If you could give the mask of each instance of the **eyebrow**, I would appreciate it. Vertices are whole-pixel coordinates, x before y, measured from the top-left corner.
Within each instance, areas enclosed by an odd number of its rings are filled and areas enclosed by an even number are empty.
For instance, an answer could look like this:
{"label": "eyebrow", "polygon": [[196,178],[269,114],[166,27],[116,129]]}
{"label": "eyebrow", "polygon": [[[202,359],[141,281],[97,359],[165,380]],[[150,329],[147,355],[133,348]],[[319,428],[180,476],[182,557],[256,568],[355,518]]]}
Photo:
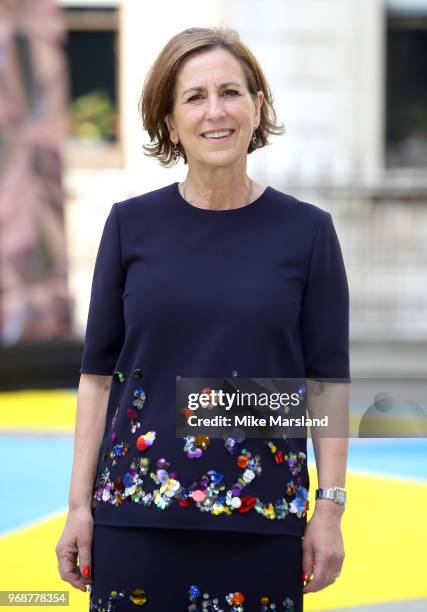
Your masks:
{"label": "eyebrow", "polygon": [[[206,89],[202,87],[193,87],[185,90],[182,94],[182,96],[183,96],[191,91],[203,92]],[[234,86],[241,87],[241,84],[240,84],[236,82],[225,82],[221,84],[220,83],[220,88],[222,88],[233,85]]]}

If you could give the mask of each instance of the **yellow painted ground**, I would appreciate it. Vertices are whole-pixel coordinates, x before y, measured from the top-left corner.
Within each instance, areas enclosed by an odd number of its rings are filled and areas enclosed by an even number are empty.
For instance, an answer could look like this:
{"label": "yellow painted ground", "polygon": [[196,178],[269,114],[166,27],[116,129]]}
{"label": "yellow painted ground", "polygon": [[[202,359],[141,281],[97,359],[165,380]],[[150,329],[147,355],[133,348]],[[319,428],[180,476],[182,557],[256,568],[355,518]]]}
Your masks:
{"label": "yellow painted ground", "polygon": [[0,590],[58,590],[69,591],[69,607],[59,607],[21,606],[12,609],[29,611],[40,610],[53,610],[88,611],[89,594],[76,589],[61,580],[58,573],[55,546],[61,534],[65,520],[65,514],[60,514],[55,518],[40,522],[34,527],[17,532],[11,535],[0,538],[0,566],[2,570],[0,574]]}
{"label": "yellow painted ground", "polygon": [[[60,433],[74,431],[76,403],[76,391],[60,390],[27,390],[19,392],[0,392],[0,433],[20,431],[41,433],[47,431]],[[31,405],[31,411],[27,408]]]}
{"label": "yellow painted ground", "polygon": [[[341,575],[337,582],[321,592],[305,595],[305,610],[327,610],[335,608],[421,598],[427,598],[427,574],[425,558],[427,543],[427,529],[425,519],[425,510],[427,502],[427,485],[391,479],[385,479],[349,471],[347,479],[349,502],[342,521],[346,555]],[[310,472],[311,482],[310,500],[317,485],[313,468]]]}
{"label": "yellow painted ground", "polygon": [[[343,521],[346,556],[341,576],[335,584],[321,592],[305,596],[305,611],[311,611],[420,598],[427,598],[427,574],[425,556],[427,548],[427,530],[425,516],[427,505],[427,485],[401,480],[386,479],[349,472],[347,482],[349,502]],[[70,590],[70,611],[87,611],[89,596],[62,582],[57,573],[57,563],[54,549],[65,520],[65,514],[41,522],[33,527],[0,538],[0,590],[23,589]],[[40,430],[68,431],[74,428],[75,392],[43,392],[0,394],[0,430]],[[11,417],[16,408],[22,407],[27,420],[29,401],[37,420],[35,424]],[[310,469],[312,506],[316,480],[315,471]],[[20,607],[20,610],[34,610],[34,607]],[[9,410],[2,410],[7,405]]]}

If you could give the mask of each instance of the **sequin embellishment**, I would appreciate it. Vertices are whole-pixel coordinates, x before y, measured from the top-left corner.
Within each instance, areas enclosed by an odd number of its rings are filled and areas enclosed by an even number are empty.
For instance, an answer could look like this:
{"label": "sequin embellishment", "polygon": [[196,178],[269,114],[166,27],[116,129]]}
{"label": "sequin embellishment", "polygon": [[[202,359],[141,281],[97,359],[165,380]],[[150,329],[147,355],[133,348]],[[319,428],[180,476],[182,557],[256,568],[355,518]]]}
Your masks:
{"label": "sequin embellishment", "polygon": [[[122,600],[126,597],[126,592],[124,591],[117,592],[116,590],[112,590],[105,604],[101,598],[99,598],[95,601],[91,595],[90,600],[89,610],[96,612],[115,612],[120,609],[116,602]],[[135,588],[129,596],[129,600],[136,606],[142,606],[146,604],[148,600],[145,590],[141,588]],[[89,592],[93,591],[89,584]]]}
{"label": "sequin embellishment", "polygon": [[296,476],[302,469],[302,467],[306,460],[306,454],[300,451],[298,454],[293,452],[286,453],[285,451],[279,450],[275,444],[271,441],[267,441],[266,444],[273,455],[276,463],[279,464],[286,462],[292,475],[292,476]]}
{"label": "sequin embellishment", "polygon": [[126,442],[121,442],[119,443],[114,445],[112,449],[109,454],[109,455],[112,460],[112,464],[113,466],[117,464],[117,460],[121,457],[123,457],[127,455],[129,451],[129,444]]}
{"label": "sequin embellishment", "polygon": [[226,514],[230,516],[233,512],[246,513],[253,510],[268,519],[283,519],[289,514],[295,514],[299,517],[304,516],[308,509],[308,490],[291,480],[286,485],[283,497],[271,502],[265,503],[255,496],[241,494],[243,489],[262,473],[259,455],[252,456],[249,450],[242,449],[239,456],[247,459],[246,466],[235,483],[227,488],[224,482],[224,475],[214,470],[210,470],[199,479],[188,486],[183,486],[176,472],[167,470],[171,464],[164,458],[157,459],[155,472],[150,471],[150,477],[157,486],[151,493],[143,488],[146,476],[150,469],[150,460],[132,458],[129,470],[123,478],[119,477],[113,482],[107,467],[96,481],[92,504],[102,501],[118,506],[132,502],[140,503],[146,506],[153,504],[163,511],[176,500],[183,509],[192,504],[203,512],[210,512],[214,515]]}
{"label": "sequin embellishment", "polygon": [[131,433],[135,433],[137,429],[139,429],[141,425],[140,421],[138,421],[139,413],[137,409],[135,408],[128,408],[126,412],[127,415],[130,420],[131,426]]}
{"label": "sequin embellishment", "polygon": [[[212,597],[206,592],[202,593],[200,587],[196,585],[191,585],[188,590],[189,603],[188,612],[202,612],[206,611],[217,612],[226,612],[218,597]],[[266,612],[273,610],[284,612],[294,612],[294,607],[293,600],[287,597],[278,605],[270,600],[268,596],[264,595],[259,598],[259,612]],[[226,610],[230,610],[230,612],[245,612],[245,608],[244,604],[246,599],[242,592],[237,591],[229,593],[225,596],[225,600]],[[253,606],[251,609],[255,609]]]}
{"label": "sequin embellishment", "polygon": [[[253,495],[244,494],[244,489],[262,474],[260,455],[252,455],[249,449],[239,447],[247,438],[242,428],[235,428],[224,437],[225,448],[234,458],[234,462],[240,473],[235,482],[226,484],[223,474],[213,469],[205,471],[198,480],[185,484],[175,470],[170,470],[170,463],[163,457],[159,458],[152,468],[152,460],[147,457],[131,457],[129,470],[123,475],[112,477],[107,467],[98,476],[94,486],[92,501],[92,507],[96,506],[99,501],[117,506],[137,503],[147,506],[154,505],[163,511],[176,501],[183,510],[192,505],[202,512],[209,512],[214,515],[255,512],[268,519],[285,519],[290,513],[300,518],[305,516],[308,510],[308,491],[302,484],[301,472],[306,462],[306,455],[302,452],[296,453],[279,449],[272,441],[266,442],[267,449],[272,454],[277,465],[286,464],[293,479],[284,483],[282,496],[273,501],[265,502]],[[212,443],[208,435],[198,435],[185,437],[184,451],[189,459],[201,458]],[[126,413],[131,422],[132,434],[140,427],[139,412],[145,405],[146,397],[145,390],[139,386],[133,392],[133,407],[127,409]],[[111,434],[113,445],[110,451],[104,452],[104,461],[109,452],[113,468],[117,463],[118,459],[127,455],[129,451],[129,444],[125,442],[116,443],[117,434],[114,430]],[[143,453],[149,450],[156,438],[156,432],[150,430],[136,438],[134,448]],[[155,489],[148,490],[149,481],[154,481]],[[119,409],[118,405],[112,425],[115,421]]]}
{"label": "sequin embellishment", "polygon": [[186,454],[187,458],[192,459],[201,458],[209,446],[210,444],[210,437],[202,435],[197,436],[187,436],[183,439],[185,439],[184,451]]}
{"label": "sequin embellishment", "polygon": [[230,454],[234,454],[237,448],[236,445],[244,442],[246,438],[246,434],[242,429],[238,428],[234,428],[229,434],[224,437],[224,445],[226,449]]}
{"label": "sequin embellishment", "polygon": [[142,388],[136,388],[133,393],[134,397],[133,404],[136,407],[140,410],[142,409],[145,403],[146,397],[145,390]]}
{"label": "sequin embellishment", "polygon": [[136,443],[138,450],[143,451],[152,446],[156,437],[156,432],[152,431],[150,431],[138,437]]}
{"label": "sequin embellishment", "polygon": [[148,598],[147,597],[146,593],[143,589],[139,588],[135,589],[134,589],[129,597],[132,602],[136,605],[141,606],[147,603]]}
{"label": "sequin embellishment", "polygon": [[[244,593],[238,591],[229,593],[224,596],[223,600],[225,608],[218,597],[211,597],[209,593],[201,591],[200,587],[196,585],[191,585],[188,589],[188,612],[226,612],[226,610],[233,612],[245,612],[245,605],[246,598]],[[116,612],[121,608],[116,602],[126,599],[126,591],[120,591],[112,590],[105,603],[101,598],[96,599],[90,594],[89,610],[95,612]],[[277,612],[294,612],[294,604],[292,599],[287,597],[278,605],[270,600],[270,596],[264,595],[259,598],[259,612],[267,612],[273,610]],[[136,606],[144,606],[148,601],[148,597],[145,590],[141,588],[135,588],[129,596],[129,600]],[[92,593],[92,588],[89,584],[89,593]]]}

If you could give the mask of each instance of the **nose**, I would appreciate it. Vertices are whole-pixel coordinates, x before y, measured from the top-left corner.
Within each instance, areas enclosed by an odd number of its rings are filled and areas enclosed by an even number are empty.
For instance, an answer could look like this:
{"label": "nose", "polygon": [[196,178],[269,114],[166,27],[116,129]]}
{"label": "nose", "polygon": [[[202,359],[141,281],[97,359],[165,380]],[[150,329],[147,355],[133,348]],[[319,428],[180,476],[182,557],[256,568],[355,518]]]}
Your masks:
{"label": "nose", "polygon": [[207,104],[206,119],[216,120],[216,118],[224,116],[225,112],[224,113],[223,103],[221,97],[216,94],[212,94],[208,96]]}

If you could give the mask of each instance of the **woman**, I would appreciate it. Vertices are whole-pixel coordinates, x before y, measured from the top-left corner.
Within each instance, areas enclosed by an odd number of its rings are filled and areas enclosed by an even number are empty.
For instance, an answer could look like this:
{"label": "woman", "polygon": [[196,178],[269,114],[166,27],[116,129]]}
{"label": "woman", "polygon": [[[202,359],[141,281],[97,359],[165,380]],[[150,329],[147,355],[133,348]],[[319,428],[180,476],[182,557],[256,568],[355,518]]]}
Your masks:
{"label": "woman", "polygon": [[[79,388],[74,458],[68,518],[57,548],[60,577],[83,591],[89,583],[91,610],[127,610],[139,605],[151,610],[303,610],[303,594],[324,588],[338,577],[344,557],[340,523],[344,500],[318,499],[311,520],[306,524],[308,480],[305,439],[247,439],[239,429],[221,439],[198,435],[183,440],[176,437],[175,383],[183,378],[336,378],[349,382],[348,341],[348,289],[341,251],[329,212],[253,181],[246,174],[247,154],[266,145],[269,134],[280,134],[268,85],[258,62],[233,30],[192,28],[175,35],[158,56],[146,80],[141,100],[142,119],[152,142],[145,149],[167,167],[182,157],[188,166],[187,179],[113,205],[105,225],[95,266]],[[320,439],[314,441],[320,488],[345,487],[346,439]],[[346,395],[338,384],[340,408],[345,411]]]}

